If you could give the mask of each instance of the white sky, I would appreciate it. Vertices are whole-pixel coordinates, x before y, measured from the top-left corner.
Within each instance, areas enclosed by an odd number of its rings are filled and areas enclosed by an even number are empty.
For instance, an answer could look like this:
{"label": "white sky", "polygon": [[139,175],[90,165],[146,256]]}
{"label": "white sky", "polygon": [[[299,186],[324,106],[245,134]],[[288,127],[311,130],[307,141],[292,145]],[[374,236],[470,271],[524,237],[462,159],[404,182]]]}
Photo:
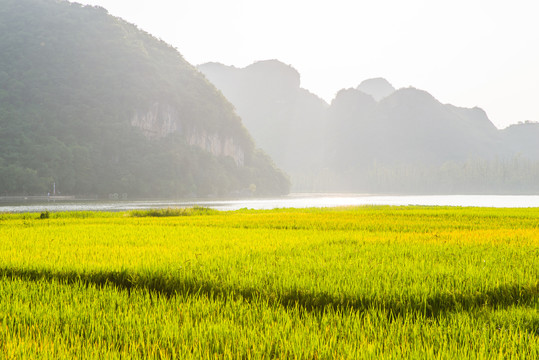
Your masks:
{"label": "white sky", "polygon": [[211,61],[242,67],[259,60],[276,59],[291,65],[301,73],[301,86],[330,102],[339,89],[358,86],[366,78],[384,77],[397,88],[411,86],[426,90],[442,102],[465,107],[479,106],[485,110],[495,125],[500,128],[522,121],[539,121],[539,0],[263,0],[79,0],[75,2],[103,6],[113,15],[120,17],[176,47],[187,61],[195,65]]}

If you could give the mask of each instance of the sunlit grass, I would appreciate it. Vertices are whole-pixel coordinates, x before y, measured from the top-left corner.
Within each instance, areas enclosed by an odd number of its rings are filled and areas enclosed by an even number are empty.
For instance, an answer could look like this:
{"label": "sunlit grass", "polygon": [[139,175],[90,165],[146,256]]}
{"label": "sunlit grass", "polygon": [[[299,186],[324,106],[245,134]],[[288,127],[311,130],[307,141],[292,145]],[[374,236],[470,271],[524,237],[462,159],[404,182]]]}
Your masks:
{"label": "sunlit grass", "polygon": [[535,358],[539,350],[539,209],[495,209],[400,207],[365,207],[344,209],[294,209],[224,212],[170,209],[133,213],[52,213],[44,220],[37,213],[0,216],[0,263],[2,307],[0,311],[1,348],[5,355],[20,354],[68,358],[83,353],[87,357],[211,357],[212,353],[229,357],[380,358],[420,357],[425,358],[500,357]]}

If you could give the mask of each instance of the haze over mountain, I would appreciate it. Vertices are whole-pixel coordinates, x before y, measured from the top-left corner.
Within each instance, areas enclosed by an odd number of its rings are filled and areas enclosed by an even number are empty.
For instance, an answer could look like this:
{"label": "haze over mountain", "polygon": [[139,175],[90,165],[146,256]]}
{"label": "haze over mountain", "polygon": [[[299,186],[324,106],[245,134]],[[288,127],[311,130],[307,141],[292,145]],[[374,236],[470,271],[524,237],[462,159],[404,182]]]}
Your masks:
{"label": "haze over mountain", "polygon": [[514,193],[539,191],[539,138],[536,124],[518,124],[498,131],[481,108],[463,108],[441,103],[426,91],[413,88],[394,89],[387,80],[380,78],[366,80],[356,88],[340,90],[329,105],[301,87],[299,73],[292,68],[275,60],[258,62],[243,69],[212,63],[198,67],[223,93],[234,105],[257,142],[289,174],[295,191],[337,191],[431,193]]}
{"label": "haze over mountain", "polygon": [[370,95],[375,99],[373,100],[379,101],[384,98],[392,94],[396,90],[386,79],[382,78],[375,78],[371,79],[364,80],[364,81],[356,88],[366,94]]}
{"label": "haze over mountain", "polygon": [[258,150],[230,103],[191,65],[185,61],[177,50],[123,20],[111,16],[102,8],[52,0],[0,0],[0,194],[41,194],[51,192],[55,183],[57,190],[65,194],[105,195],[111,193],[126,193],[130,196],[190,196],[223,195],[244,192],[260,194],[282,194],[288,192],[289,183],[284,174],[275,167],[267,155]]}
{"label": "haze over mountain", "polygon": [[523,0],[512,6],[503,1],[454,0],[450,2],[415,0],[352,1],[348,0],[318,1],[301,0],[243,1],[206,0],[202,1],[145,0],[75,0],[85,3],[104,6],[112,13],[138,25],[142,28],[178,48],[188,61],[196,65],[213,61],[244,68],[255,60],[275,58],[292,65],[301,72],[302,86],[330,103],[339,89],[355,87],[364,79],[382,75],[397,88],[412,86],[427,90],[442,102],[468,107],[478,106],[486,110],[491,121],[500,129],[522,120],[539,121],[539,104],[536,100],[539,89],[539,47],[530,45],[539,43],[539,23],[537,19],[537,1]]}
{"label": "haze over mountain", "polygon": [[300,75],[295,69],[276,60],[269,60],[255,63],[243,69],[212,63],[205,64],[198,67],[211,82],[215,84],[232,103],[257,144],[269,154],[280,167],[298,181],[304,176],[311,176],[310,170],[322,168],[324,149],[320,144],[324,143],[325,110],[328,106],[326,102],[304,89],[300,88]]}

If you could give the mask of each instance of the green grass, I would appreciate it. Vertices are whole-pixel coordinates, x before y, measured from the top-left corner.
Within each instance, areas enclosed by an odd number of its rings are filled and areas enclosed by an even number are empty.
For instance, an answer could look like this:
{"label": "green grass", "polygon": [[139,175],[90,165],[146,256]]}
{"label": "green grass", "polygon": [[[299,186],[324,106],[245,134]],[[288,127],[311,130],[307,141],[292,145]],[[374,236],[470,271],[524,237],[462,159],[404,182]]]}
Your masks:
{"label": "green grass", "polygon": [[139,213],[52,213],[42,220],[39,214],[3,214],[0,221],[0,357],[11,358],[212,358],[450,358],[538,358],[539,350],[539,209],[426,208],[422,207],[365,207],[357,208],[216,212],[203,209],[146,211]]}

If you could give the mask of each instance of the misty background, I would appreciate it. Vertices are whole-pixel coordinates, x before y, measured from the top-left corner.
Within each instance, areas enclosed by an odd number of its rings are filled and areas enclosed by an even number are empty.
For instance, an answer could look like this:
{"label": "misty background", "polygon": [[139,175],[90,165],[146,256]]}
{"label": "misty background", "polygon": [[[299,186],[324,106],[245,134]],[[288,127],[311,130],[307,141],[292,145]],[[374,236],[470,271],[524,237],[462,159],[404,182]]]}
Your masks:
{"label": "misty background", "polygon": [[330,103],[340,89],[354,87],[367,78],[385,77],[397,88],[412,86],[427,90],[441,102],[472,108],[477,106],[484,109],[496,127],[503,128],[520,121],[538,121],[539,63],[539,32],[536,0],[516,0],[509,3],[502,0],[460,0],[450,1],[412,0],[404,2],[397,0],[363,1],[335,0],[282,0],[268,1],[234,0],[225,2],[217,0],[155,0],[151,2],[140,0],[80,0],[84,3],[103,6],[113,15],[121,17],[173,45],[194,65],[216,62],[241,68],[260,60],[277,59],[296,68],[301,74],[301,86]]}
{"label": "misty background", "polygon": [[469,193],[473,194],[496,193],[526,193],[539,191],[539,123],[524,123],[512,125],[502,130],[496,128],[482,108],[464,108],[441,103],[426,91],[411,87],[396,89],[384,78],[367,79],[353,88],[341,89],[330,104],[300,86],[300,73],[292,67],[275,60],[257,62],[245,68],[237,68],[215,63],[202,64],[199,68],[233,104],[256,143],[272,157],[278,166],[291,175],[292,191],[301,192],[435,193]]}
{"label": "misty background", "polygon": [[[144,29],[140,23],[131,24],[102,7],[55,0],[0,0],[0,191],[4,196],[58,193],[91,196],[154,197],[198,197],[273,196],[296,192],[320,192],[460,194],[527,194],[539,192],[539,124],[533,121],[511,121],[503,128],[492,121],[487,108],[442,100],[428,88],[398,84],[404,77],[428,73],[446,63],[433,57],[453,55],[455,68],[439,71],[449,78],[436,84],[466,93],[470,81],[455,85],[454,80],[470,66],[495,81],[501,75],[489,67],[501,59],[485,57],[483,66],[479,66],[473,52],[466,53],[468,67],[457,67],[464,54],[455,49],[478,40],[476,36],[488,30],[482,57],[494,39],[505,60],[507,55],[528,61],[536,56],[535,49],[515,47],[521,41],[503,42],[483,16],[511,16],[495,3],[483,8],[462,5],[434,7],[422,2],[413,3],[396,16],[397,5],[380,14],[378,5],[315,2],[308,6],[300,1],[285,9],[282,3],[234,2],[226,6],[203,1],[211,11],[200,13],[199,2],[150,3],[114,1],[105,2],[117,11],[146,11],[145,19],[151,20],[165,8],[183,18],[189,14],[202,22],[180,35],[197,43],[199,51],[189,56],[203,58],[226,45],[225,55],[258,54],[257,49],[301,55],[301,69],[274,57],[240,66],[228,65],[214,60],[194,66],[179,47]],[[467,27],[439,28],[439,22],[424,26],[443,14],[465,21],[475,18],[476,32],[462,33]],[[369,76],[353,82],[361,74],[371,73],[375,68],[368,64],[385,54],[382,64],[390,74],[413,58],[413,66],[402,68],[396,78]],[[307,59],[314,66],[330,64],[316,79],[321,92],[306,87],[302,70]],[[495,103],[521,114],[517,99],[536,95],[522,87],[510,90],[517,95]],[[369,32],[362,28],[373,21],[360,22],[348,30],[350,15],[382,19]],[[504,68],[520,72],[514,79],[532,79],[537,73],[512,64]],[[333,73],[333,80],[348,79],[328,97],[332,84],[323,79]],[[208,31],[225,42],[214,47],[206,36]],[[163,35],[171,36],[191,22],[169,22],[177,30]],[[233,37],[229,30],[259,19]],[[238,46],[237,39],[249,40],[250,46]],[[220,27],[220,21],[228,15],[229,26]],[[374,42],[392,49],[369,48]],[[506,33],[512,34],[524,29],[518,25]],[[500,86],[477,93],[489,95]],[[221,20],[211,21],[222,7]],[[304,25],[287,32],[291,23]],[[316,57],[312,52],[313,46],[321,52]],[[353,70],[345,64],[354,59]],[[452,36],[438,38],[448,30]],[[396,31],[395,24],[403,25],[402,31]],[[195,31],[204,23],[205,31]],[[521,37],[531,39],[526,31]]]}

